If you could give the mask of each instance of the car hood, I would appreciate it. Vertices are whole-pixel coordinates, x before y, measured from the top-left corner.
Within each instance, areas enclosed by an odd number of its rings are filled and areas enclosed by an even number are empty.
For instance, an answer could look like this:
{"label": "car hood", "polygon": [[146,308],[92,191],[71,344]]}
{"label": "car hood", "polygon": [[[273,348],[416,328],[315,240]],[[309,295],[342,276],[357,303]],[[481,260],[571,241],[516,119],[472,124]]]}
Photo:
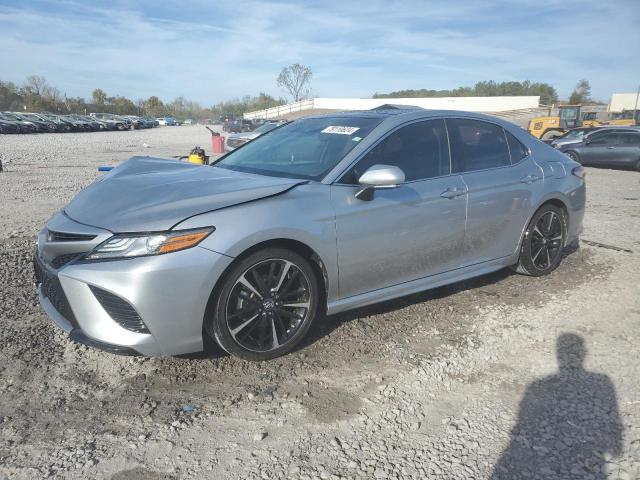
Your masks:
{"label": "car hood", "polygon": [[116,233],[123,232],[163,231],[171,228],[188,217],[258,199],[280,194],[305,181],[238,172],[216,167],[203,166],[167,159],[147,157],[133,157],[117,167],[80,192],[65,208],[65,212],[70,218],[85,224],[109,230]]}
{"label": "car hood", "polygon": [[566,139],[562,140],[554,140],[551,145],[558,146],[562,146],[572,144],[576,144],[581,143],[584,141],[580,139]]}

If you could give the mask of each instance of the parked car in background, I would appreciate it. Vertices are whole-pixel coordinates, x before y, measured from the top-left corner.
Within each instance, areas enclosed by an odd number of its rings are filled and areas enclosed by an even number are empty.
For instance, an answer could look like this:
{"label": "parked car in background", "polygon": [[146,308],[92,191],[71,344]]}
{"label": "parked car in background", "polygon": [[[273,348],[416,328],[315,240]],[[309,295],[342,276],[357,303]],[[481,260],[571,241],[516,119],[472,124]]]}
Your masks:
{"label": "parked car in background", "polygon": [[160,117],[156,119],[158,121],[159,125],[166,126],[175,126],[176,122],[174,118],[172,117]]}
{"label": "parked car in background", "polygon": [[37,133],[47,133],[55,131],[55,127],[50,124],[52,123],[43,121],[37,118],[29,118],[18,113],[14,112],[2,112],[5,117],[13,120],[32,125]]}
{"label": "parked car in background", "polygon": [[332,314],[478,276],[507,267],[532,276],[547,275],[559,266],[566,245],[575,245],[581,232],[586,199],[584,167],[507,121],[479,114],[417,109],[398,109],[338,113],[301,119],[266,133],[209,166],[137,156],[119,165],[78,194],[38,235],[35,268],[40,301],[47,314],[76,341],[113,352],[152,355],[175,355],[198,351],[210,340],[236,356],[250,360],[266,360],[290,352],[303,339],[319,314]]}
{"label": "parked car in background", "polygon": [[147,116],[143,116],[142,118],[147,121],[150,125],[152,127],[160,126],[159,125],[159,121],[158,123],[157,119]]}
{"label": "parked car in background", "polygon": [[185,119],[183,123],[185,125],[192,125],[194,123],[193,119],[187,118],[189,119]]}
{"label": "parked car in background", "polygon": [[96,118],[100,120],[105,120],[111,122],[115,125],[115,129],[120,130],[120,131],[130,129],[132,125],[131,121],[125,117],[120,116],[108,113],[91,113],[90,116]]}
{"label": "parked car in background", "polygon": [[599,126],[597,127],[581,127],[570,130],[560,137],[554,139],[549,143],[555,148],[560,148],[561,146],[576,143],[580,143],[585,137],[585,136],[597,131],[624,131],[634,127],[619,127]]}
{"label": "parked car in background", "polygon": [[571,159],[584,165],[612,167],[623,167],[634,168],[640,171],[640,129],[629,127],[622,130],[618,128],[600,129],[584,136],[581,142],[561,145],[559,149]]}
{"label": "parked car in background", "polygon": [[43,131],[50,132],[52,133],[58,131],[57,125],[49,119],[45,118],[33,113],[15,113],[16,116],[23,120],[31,122],[37,125],[43,129]]}
{"label": "parked car in background", "polygon": [[35,123],[28,121],[23,120],[9,112],[0,112],[0,120],[17,125],[20,129],[20,133],[36,133],[42,131]]}
{"label": "parked car in background", "polygon": [[248,132],[254,130],[255,127],[251,121],[243,119],[238,119],[240,120],[235,120],[231,122],[228,122],[223,125],[223,131],[233,133]]}
{"label": "parked car in background", "polygon": [[72,130],[71,126],[66,122],[64,122],[56,116],[44,113],[38,113],[36,114],[31,114],[41,119],[50,122],[54,124],[56,128],[56,132],[64,133],[69,132]]}
{"label": "parked car in background", "polygon": [[19,124],[16,122],[12,122],[0,119],[0,134],[17,134],[21,133],[21,129]]}
{"label": "parked car in background", "polygon": [[231,151],[248,142],[282,125],[282,123],[264,123],[260,126],[250,132],[238,133],[231,133],[225,137],[225,143],[224,148],[226,152]]}

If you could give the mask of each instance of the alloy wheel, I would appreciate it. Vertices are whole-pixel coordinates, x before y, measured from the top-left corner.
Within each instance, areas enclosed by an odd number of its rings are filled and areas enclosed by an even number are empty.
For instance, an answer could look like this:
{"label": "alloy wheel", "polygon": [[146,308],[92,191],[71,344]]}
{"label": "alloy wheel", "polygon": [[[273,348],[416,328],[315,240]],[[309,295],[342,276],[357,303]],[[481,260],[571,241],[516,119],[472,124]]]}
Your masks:
{"label": "alloy wheel", "polygon": [[570,159],[574,161],[579,163],[579,159],[578,155],[574,152],[572,151],[568,151],[566,154]]}
{"label": "alloy wheel", "polygon": [[227,329],[238,345],[253,352],[267,352],[280,348],[291,340],[310,314],[311,300],[309,279],[299,267],[290,261],[283,259],[275,258],[262,261],[252,266],[239,276],[230,292],[225,309]]}
{"label": "alloy wheel", "polygon": [[535,267],[541,270],[545,270],[553,266],[562,252],[563,242],[563,227],[562,220],[558,214],[553,211],[548,211],[542,215],[534,227],[531,234],[531,261]]}

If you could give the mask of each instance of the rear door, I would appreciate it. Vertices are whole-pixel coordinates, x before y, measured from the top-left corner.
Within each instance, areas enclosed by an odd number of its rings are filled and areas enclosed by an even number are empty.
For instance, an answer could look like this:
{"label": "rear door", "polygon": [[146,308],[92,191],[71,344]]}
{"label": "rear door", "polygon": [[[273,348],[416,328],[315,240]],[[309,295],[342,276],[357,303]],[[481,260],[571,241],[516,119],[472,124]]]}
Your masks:
{"label": "rear door", "polygon": [[522,230],[531,211],[531,207],[543,193],[543,172],[532,159],[527,148],[512,135],[499,125],[488,122],[463,118],[447,119],[451,150],[453,172],[460,174],[468,190],[467,224],[462,257],[467,265],[493,260],[511,255],[517,248]]}
{"label": "rear door", "polygon": [[620,144],[614,149],[618,150],[619,165],[633,167],[640,166],[640,132],[625,132],[620,134]]}
{"label": "rear door", "polygon": [[[466,189],[459,176],[450,174],[449,150],[444,119],[415,122],[399,128],[376,145],[362,158],[336,183],[332,185],[332,202],[336,216],[336,221],[340,295],[344,298],[432,275],[457,267],[464,237],[466,210]],[[372,200],[364,201],[356,198],[357,180],[367,169],[376,164],[395,165],[405,173],[406,182],[396,188],[376,190]]]}

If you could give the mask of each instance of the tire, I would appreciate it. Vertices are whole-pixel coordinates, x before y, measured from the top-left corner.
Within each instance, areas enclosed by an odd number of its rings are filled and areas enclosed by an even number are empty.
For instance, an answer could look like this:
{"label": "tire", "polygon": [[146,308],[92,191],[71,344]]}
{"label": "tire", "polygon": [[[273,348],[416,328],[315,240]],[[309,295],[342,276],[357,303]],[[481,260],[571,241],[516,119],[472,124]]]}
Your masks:
{"label": "tire", "polygon": [[125,125],[120,123],[116,125],[117,130],[120,131],[124,131],[125,129]]}
{"label": "tire", "polygon": [[574,151],[570,150],[565,152],[565,154],[572,160],[578,163],[581,163],[579,155]]}
{"label": "tire", "polygon": [[318,279],[310,263],[297,253],[281,248],[267,248],[252,254],[234,264],[221,280],[221,286],[205,321],[205,331],[229,354],[251,361],[263,361],[275,358],[292,351],[307,333],[318,313],[320,293]]}
{"label": "tire", "polygon": [[566,241],[567,233],[567,225],[566,214],[562,209],[550,204],[545,204],[535,213],[526,229],[522,243],[518,262],[514,269],[519,273],[532,276],[542,276],[550,273],[557,268],[561,262]]}

